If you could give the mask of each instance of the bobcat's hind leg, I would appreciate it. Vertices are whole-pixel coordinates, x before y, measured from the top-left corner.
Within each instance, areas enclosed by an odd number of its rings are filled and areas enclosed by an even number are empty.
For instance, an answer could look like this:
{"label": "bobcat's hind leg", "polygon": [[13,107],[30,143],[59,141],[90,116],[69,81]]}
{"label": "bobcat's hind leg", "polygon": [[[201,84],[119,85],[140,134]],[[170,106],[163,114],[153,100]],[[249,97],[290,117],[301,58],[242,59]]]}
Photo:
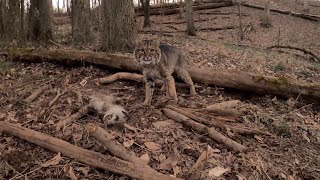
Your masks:
{"label": "bobcat's hind leg", "polygon": [[196,95],[197,94],[195,88],[195,86],[189,74],[185,69],[181,68],[176,68],[176,72],[177,76],[183,80],[187,85],[189,85],[190,90],[190,94],[192,95]]}
{"label": "bobcat's hind leg", "polygon": [[151,105],[152,98],[155,84],[153,81],[147,80],[146,79],[145,86],[145,101],[142,103],[145,105]]}
{"label": "bobcat's hind leg", "polygon": [[176,92],[175,82],[173,76],[171,75],[169,75],[165,77],[166,84],[167,86],[166,88],[167,92],[166,96],[171,98],[175,101],[179,101],[178,100]]}

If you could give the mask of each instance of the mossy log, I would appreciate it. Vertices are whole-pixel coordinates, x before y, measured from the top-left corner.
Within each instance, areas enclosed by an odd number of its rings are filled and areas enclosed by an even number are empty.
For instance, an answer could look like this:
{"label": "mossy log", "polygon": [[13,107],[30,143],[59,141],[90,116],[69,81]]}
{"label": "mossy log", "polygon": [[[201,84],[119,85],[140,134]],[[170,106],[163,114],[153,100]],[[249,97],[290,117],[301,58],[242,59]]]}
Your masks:
{"label": "mossy log", "polygon": [[[189,67],[188,70],[195,83],[199,83],[207,85],[214,85],[262,94],[270,94],[279,95],[287,97],[296,97],[299,95],[314,98],[320,98],[320,83],[311,83],[299,81],[283,77],[278,77],[266,76],[233,70],[224,70],[220,68],[193,68]],[[141,70],[138,64],[134,61],[132,57],[87,51],[52,49],[49,50],[45,49],[9,49],[9,51],[0,53],[8,57],[8,60],[28,62],[32,63],[43,62],[59,63],[65,65],[73,66],[94,65],[101,68],[117,69],[123,71],[140,72]]]}

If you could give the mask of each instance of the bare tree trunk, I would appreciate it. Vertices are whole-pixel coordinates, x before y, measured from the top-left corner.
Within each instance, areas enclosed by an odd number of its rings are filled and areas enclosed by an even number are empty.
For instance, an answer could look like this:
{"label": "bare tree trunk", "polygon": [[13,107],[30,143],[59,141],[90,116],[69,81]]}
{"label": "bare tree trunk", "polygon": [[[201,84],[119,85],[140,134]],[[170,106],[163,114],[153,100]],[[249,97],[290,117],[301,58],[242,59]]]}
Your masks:
{"label": "bare tree trunk", "polygon": [[66,5],[67,10],[67,14],[70,16],[71,15],[70,10],[70,5],[69,0],[65,1],[67,2]]}
{"label": "bare tree trunk", "polygon": [[309,11],[309,5],[308,1],[310,0],[304,0],[304,4],[303,11],[306,13],[310,12]]}
{"label": "bare tree trunk", "polygon": [[21,0],[20,11],[20,39],[22,44],[26,43],[25,42],[25,4],[24,6],[25,0]]}
{"label": "bare tree trunk", "polygon": [[11,41],[20,39],[20,0],[9,0],[8,3],[7,20],[6,18],[5,29],[4,38],[9,42],[13,42]]}
{"label": "bare tree trunk", "polygon": [[5,28],[6,18],[7,17],[6,12],[6,0],[0,0],[0,39],[4,39],[5,32]]}
{"label": "bare tree trunk", "polygon": [[60,14],[60,13],[59,0],[57,0],[57,6],[58,14]]}
{"label": "bare tree trunk", "polygon": [[183,18],[183,0],[180,0],[179,3],[179,14],[178,18],[180,19]]}
{"label": "bare tree trunk", "polygon": [[29,24],[28,31],[28,37],[30,40],[34,40],[47,42],[49,40],[53,38],[53,29],[52,31],[53,25],[52,2],[52,0],[30,0],[30,8],[28,24]]}
{"label": "bare tree trunk", "polygon": [[244,38],[243,26],[242,22],[242,18],[241,5],[241,0],[238,0],[237,7],[238,5],[239,17],[239,30],[240,40],[243,40]]}
{"label": "bare tree trunk", "polygon": [[119,51],[128,50],[133,44],[135,32],[134,13],[134,9],[132,0],[102,0],[102,14],[103,12],[102,21],[103,32],[101,32],[103,42],[102,43],[102,49],[106,51]]}
{"label": "bare tree trunk", "polygon": [[91,39],[91,30],[90,28],[91,26],[89,14],[90,14],[90,2],[87,0],[73,0],[71,1],[72,5],[72,10],[71,8],[72,14],[72,34],[73,40],[74,42],[85,43],[90,41]]}
{"label": "bare tree trunk", "polygon": [[144,26],[142,27],[150,27],[150,0],[145,0],[144,9]]}
{"label": "bare tree trunk", "polygon": [[271,3],[271,1],[270,0],[266,0],[265,9],[265,13],[261,20],[261,26],[264,27],[268,28],[272,26],[270,15]]}
{"label": "bare tree trunk", "polygon": [[186,13],[187,29],[187,34],[191,36],[196,36],[196,30],[194,25],[193,12],[193,0],[186,0]]}

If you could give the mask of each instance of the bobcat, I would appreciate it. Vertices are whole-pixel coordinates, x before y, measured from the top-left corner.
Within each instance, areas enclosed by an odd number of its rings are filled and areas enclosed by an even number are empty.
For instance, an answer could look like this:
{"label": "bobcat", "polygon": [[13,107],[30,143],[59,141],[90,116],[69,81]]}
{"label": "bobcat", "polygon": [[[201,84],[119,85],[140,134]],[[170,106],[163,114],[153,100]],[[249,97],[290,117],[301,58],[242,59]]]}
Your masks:
{"label": "bobcat", "polygon": [[189,85],[190,89],[190,94],[195,96],[196,92],[195,87],[193,82],[190,76],[185,67],[186,66],[186,62],[182,51],[172,46],[160,44],[160,42],[156,40],[144,40],[137,43],[134,53],[135,60],[142,66],[146,92],[144,104],[147,105],[151,105],[152,96],[156,80],[160,79],[165,83],[164,86],[166,89],[166,96],[176,102],[178,100],[177,98],[174,77],[171,75],[175,72],[185,83]]}

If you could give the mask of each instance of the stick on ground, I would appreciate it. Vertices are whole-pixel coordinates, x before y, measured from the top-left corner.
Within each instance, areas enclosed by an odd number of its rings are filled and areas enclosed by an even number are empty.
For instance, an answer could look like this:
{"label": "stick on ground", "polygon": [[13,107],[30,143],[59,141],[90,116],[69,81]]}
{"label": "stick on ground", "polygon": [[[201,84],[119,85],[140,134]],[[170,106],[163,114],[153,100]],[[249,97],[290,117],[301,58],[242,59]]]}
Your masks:
{"label": "stick on ground", "polygon": [[170,109],[183,115],[196,121],[204,124],[213,126],[219,128],[225,128],[240,134],[248,135],[253,134],[266,135],[272,135],[268,132],[253,128],[245,127],[241,125],[237,124],[234,125],[221,123],[221,119],[217,118],[216,119],[214,118],[211,120],[204,119],[200,117],[186,111],[180,108],[179,108],[172,106],[168,105],[170,106],[166,106],[166,108]]}
{"label": "stick on ground", "polygon": [[138,164],[131,163],[114,157],[108,156],[103,155],[99,153],[78,147],[67,142],[40,132],[39,132],[10,123],[2,121],[0,121],[0,133],[6,133],[35,144],[52,151],[56,152],[60,152],[64,155],[77,160],[83,163],[93,167],[99,168],[116,173],[129,176],[133,178],[141,179],[146,180],[173,180],[178,179],[147,169],[142,166]]}
{"label": "stick on ground", "polygon": [[56,125],[56,129],[57,131],[60,130],[74,121],[78,120],[79,119],[89,112],[89,105],[85,105],[87,106],[82,107],[78,112],[73,114],[65,119],[60,120]]}
{"label": "stick on ground", "polygon": [[276,46],[271,46],[266,49],[280,48],[287,49],[291,49],[301,51],[306,54],[308,54],[315,58],[319,63],[320,61],[320,57],[316,55],[316,54],[309,50],[302,48],[290,46],[288,45],[289,46],[278,45],[274,45]]}
{"label": "stick on ground", "polygon": [[204,125],[194,121],[187,117],[170,109],[165,108],[163,109],[165,116],[166,116],[187,126],[199,132],[200,133],[207,133],[209,136],[210,137],[216,141],[227,146],[228,148],[233,150],[237,152],[245,151],[247,149],[246,147],[223,135],[212,128],[210,128]]}
{"label": "stick on ground", "polygon": [[133,163],[146,165],[146,163],[132,153],[128,151],[119,143],[115,140],[113,138],[111,134],[110,134],[98,125],[90,123],[88,123],[87,126],[86,126],[90,134],[106,147],[109,152],[113,154],[117,157],[119,158]]}
{"label": "stick on ground", "polygon": [[46,90],[50,88],[50,87],[49,85],[45,85],[41,87],[34,92],[28,97],[25,99],[25,102],[30,103],[32,102],[37,98]]}

